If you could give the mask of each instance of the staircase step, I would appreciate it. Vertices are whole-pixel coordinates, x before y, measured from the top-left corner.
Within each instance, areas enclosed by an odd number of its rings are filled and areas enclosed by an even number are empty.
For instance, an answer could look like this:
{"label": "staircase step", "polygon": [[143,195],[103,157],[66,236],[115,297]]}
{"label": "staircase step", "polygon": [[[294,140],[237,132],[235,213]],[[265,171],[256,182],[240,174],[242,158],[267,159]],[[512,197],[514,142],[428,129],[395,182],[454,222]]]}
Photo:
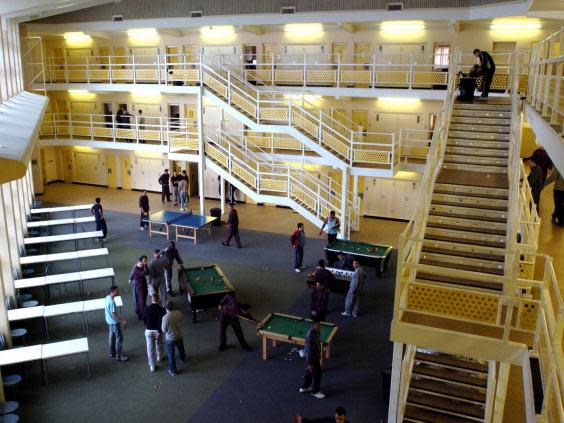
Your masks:
{"label": "staircase step", "polygon": [[[469,219],[452,218],[439,216],[429,215],[427,221],[427,226],[432,227],[457,230],[461,230],[473,232],[477,232],[500,235],[506,235],[506,230],[505,225],[497,223],[480,221]],[[496,225],[501,225],[504,227],[500,228]]]}
{"label": "staircase step", "polygon": [[442,413],[424,408],[414,405],[407,404],[404,413],[404,422],[419,423],[474,423],[477,421]]}
{"label": "staircase step", "polygon": [[472,124],[492,126],[505,126],[509,127],[511,122],[512,121],[508,118],[482,117],[478,117],[466,115],[457,115],[453,114],[451,121],[451,123],[460,124]]}
{"label": "staircase step", "polygon": [[467,164],[457,163],[449,163],[443,162],[442,169],[451,170],[465,171],[469,172],[490,173],[507,174],[507,167],[490,166],[482,165]]}
{"label": "staircase step", "polygon": [[469,195],[477,197],[504,199],[508,199],[508,189],[503,189],[486,187],[467,185],[452,184],[436,182],[434,186],[434,192],[441,193],[446,193],[462,195]]}
{"label": "staircase step", "polygon": [[453,382],[473,387],[487,388],[487,378],[477,377],[474,375],[476,374],[470,375],[462,369],[460,370],[456,370],[448,369],[442,366],[422,364],[414,364],[412,373],[415,374],[425,376],[429,376],[440,380]]}
{"label": "staircase step", "polygon": [[407,401],[410,404],[415,404],[425,406],[440,411],[450,412],[458,416],[479,418],[483,418],[485,411],[483,406],[475,405],[434,395],[429,395],[419,392],[409,390]]}
{"label": "staircase step", "polygon": [[459,123],[453,123],[451,122],[449,126],[449,131],[463,131],[477,133],[488,133],[499,134],[509,134],[510,130],[510,126],[490,125],[486,125],[482,123],[467,124]]}
{"label": "staircase step", "polygon": [[436,182],[440,183],[475,186],[482,187],[499,188],[508,189],[508,179],[506,174],[501,174],[493,172],[487,173],[471,171],[472,170],[442,169],[437,178]]}
{"label": "staircase step", "polygon": [[509,141],[481,140],[464,138],[450,137],[447,142],[447,146],[463,147],[479,149],[486,149],[505,150],[509,149]]}
{"label": "staircase step", "polygon": [[425,251],[421,253],[420,263],[439,267],[456,268],[477,272],[503,275],[504,262],[479,258],[467,257],[459,255],[455,255]]}
{"label": "staircase step", "polygon": [[[466,277],[456,277],[440,274],[439,271],[444,270],[436,266],[437,274],[433,273],[418,271],[416,275],[416,279],[418,282],[433,283],[437,283],[449,285],[453,285],[457,287],[463,286],[466,287],[484,289],[501,292],[503,289],[503,284],[500,282],[491,282],[473,279]],[[434,270],[433,268],[428,270]]]}
{"label": "staircase step", "polygon": [[505,249],[472,245],[441,241],[431,240],[425,240],[423,243],[422,251],[451,255],[483,259],[490,260],[503,263],[505,259]]}
{"label": "staircase step", "polygon": [[461,138],[479,140],[504,141],[509,141],[509,134],[495,133],[480,132],[460,130],[449,129],[449,138]]}
{"label": "staircase step", "polygon": [[436,216],[441,216],[457,218],[467,218],[475,220],[481,220],[486,222],[490,221],[500,223],[506,223],[507,219],[507,213],[502,211],[494,210],[483,210],[474,208],[459,206],[455,206],[436,204],[431,204],[429,214]]}
{"label": "staircase step", "polygon": [[456,399],[460,399],[484,403],[486,400],[486,392],[478,389],[468,388],[463,386],[436,381],[431,379],[413,378],[410,382],[410,389],[414,388],[418,390],[436,393],[450,396]]}
{"label": "staircase step", "polygon": [[452,113],[452,117],[465,117],[484,118],[511,119],[511,111],[494,111],[484,110],[462,109],[454,109]]}
{"label": "staircase step", "polygon": [[485,148],[483,149],[475,147],[468,147],[448,146],[448,144],[444,152],[448,155],[461,155],[480,158],[480,157],[503,158],[508,158],[508,149],[501,149]]}
{"label": "staircase step", "polygon": [[487,157],[474,155],[467,155],[445,154],[443,160],[444,163],[467,164],[484,166],[488,166],[507,167],[508,159],[506,158]]}
{"label": "staircase step", "polygon": [[473,371],[487,374],[489,370],[488,364],[466,359],[467,358],[460,358],[456,356],[448,354],[434,353],[418,350],[415,355],[415,359],[421,361],[452,367]]}
{"label": "staircase step", "polygon": [[441,193],[433,192],[432,197],[432,204],[438,204],[479,208],[484,209],[505,211],[507,210],[508,200],[483,197],[479,196],[463,195],[459,194]]}
{"label": "staircase step", "polygon": [[427,227],[426,229],[424,238],[431,240],[440,240],[465,244],[470,244],[481,245],[499,248],[505,248],[505,236],[490,234],[475,232],[470,232],[438,228]]}
{"label": "staircase step", "polygon": [[455,103],[452,109],[457,110],[483,111],[498,112],[502,111],[511,112],[511,103],[503,104],[497,104],[482,102],[476,102],[474,103]]}

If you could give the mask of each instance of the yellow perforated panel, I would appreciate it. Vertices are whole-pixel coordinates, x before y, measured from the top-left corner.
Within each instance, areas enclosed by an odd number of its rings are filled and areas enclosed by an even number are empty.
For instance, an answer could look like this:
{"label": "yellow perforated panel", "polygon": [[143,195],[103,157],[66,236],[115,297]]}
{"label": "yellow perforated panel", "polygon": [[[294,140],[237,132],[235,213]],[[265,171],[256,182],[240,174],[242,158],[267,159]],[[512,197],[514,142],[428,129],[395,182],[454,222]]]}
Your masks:
{"label": "yellow perforated panel", "polygon": [[391,152],[380,151],[366,150],[361,150],[355,149],[354,152],[354,159],[353,157],[354,162],[374,163],[381,164],[387,164],[391,163]]}
{"label": "yellow perforated panel", "polygon": [[72,129],[72,133],[73,135],[82,136],[90,136],[90,129],[89,127],[73,126]]}
{"label": "yellow perforated panel", "polygon": [[446,85],[447,81],[447,72],[439,72],[419,71],[415,71],[413,75],[413,85]]}
{"label": "yellow perforated panel", "polygon": [[90,80],[93,81],[100,81],[100,80],[104,81],[109,80],[109,70],[105,69],[95,69],[90,71]]}
{"label": "yellow perforated panel", "polygon": [[520,92],[524,92],[527,91],[528,85],[528,75],[526,74],[520,74],[519,77],[518,89]]}
{"label": "yellow perforated panel", "polygon": [[414,283],[409,286],[408,303],[407,305],[408,309],[454,317],[473,321],[486,322],[494,324],[496,323],[499,306],[499,297],[494,295],[474,292],[466,292],[443,287],[422,285]]}
{"label": "yellow perforated panel", "polygon": [[227,98],[227,87],[220,82],[220,81],[206,73],[204,73],[204,83],[211,89],[218,94],[219,94],[225,98]]}
{"label": "yellow perforated panel", "polygon": [[301,85],[303,82],[303,72],[299,70],[275,70],[275,82],[279,82],[300,83]]}
{"label": "yellow perforated panel", "polygon": [[86,70],[69,70],[68,73],[69,80],[74,81],[86,81],[87,79],[87,74]]}
{"label": "yellow perforated panel", "polygon": [[265,191],[269,191],[286,192],[287,190],[287,183],[286,181],[278,180],[262,179],[261,177],[260,182],[260,190]]}
{"label": "yellow perforated panel", "polygon": [[112,129],[110,128],[103,128],[98,127],[94,128],[94,136],[96,137],[100,137],[111,138],[112,136]]}
{"label": "yellow perforated panel", "polygon": [[112,69],[112,79],[115,80],[120,80],[133,81],[133,76],[132,70],[128,69]]}
{"label": "yellow perforated panel", "polygon": [[215,147],[207,143],[205,149],[209,157],[210,157],[217,163],[221,165],[226,168],[228,165],[228,158],[226,154],[225,154]]}
{"label": "yellow perforated panel", "polygon": [[336,81],[336,71],[332,70],[308,70],[307,73],[307,81],[311,83],[324,83],[331,84]]}
{"label": "yellow perforated panel", "polygon": [[135,73],[136,77],[136,81],[157,81],[158,72],[154,69],[136,69]]}
{"label": "yellow perforated panel", "polygon": [[170,146],[173,148],[179,148],[196,151],[198,150],[198,146],[199,142],[197,138],[189,139],[191,138],[180,137],[176,136],[178,137],[171,136],[169,139]]}
{"label": "yellow perforated panel", "polygon": [[233,103],[234,104],[240,108],[248,114],[253,117],[256,117],[256,108],[255,104],[250,101],[242,96],[242,95],[236,93],[232,93],[231,99]]}
{"label": "yellow perforated panel", "polygon": [[350,157],[349,150],[349,146],[344,139],[339,138],[335,133],[332,133],[326,130],[323,130],[323,134],[322,143],[327,146],[332,150],[336,152],[341,156],[347,159]]}
{"label": "yellow perforated panel", "polygon": [[279,137],[275,137],[274,140],[274,147],[280,149],[301,149],[301,144],[298,140],[291,138]]}
{"label": "yellow perforated panel", "polygon": [[371,79],[371,72],[363,70],[342,70],[340,73],[340,81],[344,83],[370,83]]}
{"label": "yellow perforated panel", "polygon": [[132,139],[135,138],[135,131],[131,129],[117,129],[116,132],[116,138],[128,139]]}
{"label": "yellow perforated panel", "polygon": [[534,262],[519,261],[519,277],[523,279],[533,279],[534,273]]}
{"label": "yellow perforated panel", "polygon": [[409,71],[378,71],[377,69],[375,79],[376,77],[376,84],[385,85],[407,85],[409,80]]}
{"label": "yellow perforated panel", "polygon": [[181,69],[179,70],[175,69],[168,75],[168,79],[172,81],[186,81],[195,82],[199,80],[199,73],[198,69],[187,69],[185,70]]}
{"label": "yellow perforated panel", "polygon": [[270,82],[272,77],[272,74],[270,70],[247,70],[246,72],[247,78],[248,80],[253,81],[261,81]]}
{"label": "yellow perforated panel", "polygon": [[139,130],[139,138],[145,140],[160,140],[160,131],[156,130]]}
{"label": "yellow perforated panel", "polygon": [[519,314],[518,318],[519,324],[519,328],[522,329],[534,331],[536,327],[538,317],[539,307],[537,303],[530,301],[523,300],[519,307]]}
{"label": "yellow perforated panel", "polygon": [[256,177],[247,169],[240,165],[236,163],[233,163],[232,168],[232,172],[237,176],[248,185],[254,189],[256,188]]}
{"label": "yellow perforated panel", "polygon": [[303,190],[299,188],[299,186],[295,184],[291,184],[291,195],[300,203],[308,208],[312,211],[316,211],[316,199],[311,196]]}
{"label": "yellow perforated panel", "polygon": [[288,108],[276,107],[260,107],[260,119],[263,120],[275,121],[288,122]]}
{"label": "yellow perforated panel", "polygon": [[318,126],[313,122],[304,116],[299,112],[292,110],[292,120],[294,125],[302,129],[309,134],[315,139],[319,138],[318,137]]}

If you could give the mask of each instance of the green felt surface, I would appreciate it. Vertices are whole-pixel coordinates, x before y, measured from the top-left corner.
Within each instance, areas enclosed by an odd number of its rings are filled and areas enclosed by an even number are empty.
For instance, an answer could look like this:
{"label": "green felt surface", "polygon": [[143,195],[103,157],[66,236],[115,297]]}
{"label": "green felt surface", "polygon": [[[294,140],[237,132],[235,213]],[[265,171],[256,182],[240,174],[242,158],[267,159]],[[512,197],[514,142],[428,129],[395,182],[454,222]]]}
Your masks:
{"label": "green felt surface", "polygon": [[[345,240],[338,240],[333,243],[327,246],[327,249],[345,252],[352,254],[356,254],[354,253],[377,257],[381,257],[385,256],[387,249],[388,251],[389,246],[385,245],[372,244],[360,242]],[[369,249],[374,249],[374,251],[369,251]]]}
{"label": "green felt surface", "polygon": [[184,269],[184,272],[190,285],[194,291],[194,295],[201,295],[215,292],[224,291],[226,292],[231,290],[231,288],[225,284],[223,277],[218,271],[216,266],[209,266],[211,267]]}
{"label": "green felt surface", "polygon": [[[279,315],[272,315],[265,323],[264,330],[286,336],[290,336],[293,338],[298,338],[305,339],[306,334],[313,322]],[[327,342],[330,335],[335,326],[323,323],[322,322],[320,332],[321,342]]]}

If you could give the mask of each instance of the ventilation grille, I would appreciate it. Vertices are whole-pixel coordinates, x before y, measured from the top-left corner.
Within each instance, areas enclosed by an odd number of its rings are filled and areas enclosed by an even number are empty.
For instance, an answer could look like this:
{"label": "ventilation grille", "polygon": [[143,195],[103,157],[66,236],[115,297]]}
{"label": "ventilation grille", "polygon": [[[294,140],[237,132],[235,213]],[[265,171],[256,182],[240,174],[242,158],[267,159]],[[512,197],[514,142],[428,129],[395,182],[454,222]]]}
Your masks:
{"label": "ventilation grille", "polygon": [[282,7],[281,8],[281,14],[292,14],[296,13],[296,7],[294,6],[284,6]]}
{"label": "ventilation grille", "polygon": [[112,17],[112,21],[117,22],[125,21],[124,20],[124,16],[122,15],[113,15]]}
{"label": "ventilation grille", "polygon": [[386,10],[391,11],[400,11],[404,9],[404,3],[402,2],[392,2],[386,4]]}
{"label": "ventilation grille", "polygon": [[199,10],[197,11],[191,11],[190,13],[190,17],[193,18],[199,18],[203,16],[203,11]]}

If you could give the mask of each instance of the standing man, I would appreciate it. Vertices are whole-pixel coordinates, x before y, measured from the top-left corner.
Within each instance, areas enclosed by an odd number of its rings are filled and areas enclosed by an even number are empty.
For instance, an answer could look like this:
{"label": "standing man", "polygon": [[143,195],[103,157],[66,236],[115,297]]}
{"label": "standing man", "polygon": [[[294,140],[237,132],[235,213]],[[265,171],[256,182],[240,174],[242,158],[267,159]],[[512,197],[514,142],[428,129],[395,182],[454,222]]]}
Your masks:
{"label": "standing man", "polygon": [[145,129],[145,118],[143,115],[143,111],[139,109],[138,114],[137,120],[138,130],[138,134],[139,142],[141,143],[145,143],[146,141],[142,138],[143,134],[142,133]]}
{"label": "standing man", "polygon": [[96,227],[96,231],[103,231],[103,236],[98,240],[103,241],[107,240],[106,239],[107,233],[107,227],[103,211],[103,208],[101,204],[101,200],[98,196],[95,200],[95,204],[90,209],[91,213],[95,218]]}
{"label": "standing man", "polygon": [[219,351],[224,351],[226,348],[226,331],[228,326],[231,325],[241,347],[248,352],[252,351],[252,348],[247,343],[241,328],[239,318],[238,316],[243,316],[254,320],[246,308],[242,307],[235,299],[235,292],[224,295],[218,307],[220,318],[220,344],[218,348]]}
{"label": "standing man", "polygon": [[564,226],[564,179],[561,175],[556,167],[554,167],[552,172],[546,180],[544,185],[545,187],[553,182],[554,182],[553,196],[554,200],[554,210],[552,214],[552,222],[561,226]]}
{"label": "standing man", "polygon": [[149,216],[149,212],[150,208],[149,203],[149,198],[147,194],[146,190],[143,190],[138,202],[140,210],[140,225],[139,229],[141,230],[145,230],[149,226],[148,222],[144,222],[143,219]]}
{"label": "standing man", "polygon": [[163,307],[167,300],[166,283],[166,277],[167,259],[161,252],[159,249],[155,249],[153,259],[149,264],[148,269],[149,278],[148,291],[149,295],[153,295],[157,294],[161,300]]}
{"label": "standing man", "polygon": [[146,327],[145,334],[147,350],[148,362],[151,372],[156,371],[156,362],[160,362],[164,356],[162,325],[162,319],[166,314],[166,310],[159,305],[159,297],[156,293],[151,296],[152,302],[145,310],[144,321]]}
{"label": "standing man", "polygon": [[348,254],[343,253],[339,253],[337,256],[337,262],[332,266],[338,269],[347,270],[354,270],[351,256]]}
{"label": "standing man", "polygon": [[170,195],[170,179],[169,170],[165,169],[163,174],[159,177],[158,181],[162,188],[162,192],[161,196],[163,205],[165,202],[165,196],[167,202],[171,202]]}
{"label": "standing man", "polygon": [[147,260],[147,256],[144,255],[139,257],[138,262],[133,267],[129,277],[129,283],[132,288],[134,297],[134,308],[139,320],[143,320],[146,307],[146,301],[148,293],[147,277],[148,271]]}
{"label": "standing man", "polygon": [[186,179],[182,176],[179,176],[177,191],[178,193],[180,205],[180,210],[182,211],[186,211],[188,206],[188,183]]}
{"label": "standing man", "polygon": [[221,244],[228,248],[230,240],[234,238],[238,248],[242,248],[240,240],[238,228],[239,224],[238,214],[233,203],[229,203],[229,213],[227,222],[226,222],[229,228],[228,236],[226,240]]}
{"label": "standing man", "polygon": [[359,309],[359,301],[364,289],[366,273],[357,260],[353,260],[353,267],[355,270],[350,283],[349,289],[346,296],[345,301],[345,309],[342,313],[343,316],[349,316],[358,317]]}
{"label": "standing man", "polygon": [[177,206],[179,199],[178,185],[179,181],[181,178],[177,173],[176,171],[173,171],[171,179],[172,187],[172,197],[174,202],[174,206]]}
{"label": "standing man", "polygon": [[542,189],[544,186],[543,173],[541,167],[536,164],[536,158],[530,157],[526,159],[530,167],[530,172],[527,178],[528,182],[530,186],[533,200],[537,208],[537,212],[540,213],[540,196]]}
{"label": "standing man", "polygon": [[109,328],[109,343],[110,351],[109,358],[113,358],[119,361],[127,361],[128,357],[122,354],[122,349],[123,339],[122,330],[120,324],[126,324],[128,320],[122,319],[118,314],[114,298],[119,295],[119,287],[112,285],[109,292],[105,299],[105,318]]}
{"label": "standing man", "polygon": [[304,382],[302,386],[299,390],[300,393],[310,392],[312,396],[318,399],[322,399],[326,396],[320,390],[320,384],[322,375],[321,360],[320,320],[314,319],[313,323],[306,335],[304,347],[304,356],[307,366],[304,376]]}
{"label": "standing man", "polygon": [[169,241],[169,247],[161,253],[164,255],[166,264],[165,271],[166,284],[167,294],[174,298],[174,294],[172,289],[173,269],[173,264],[175,260],[183,269],[183,261],[175,245],[175,241]]}
{"label": "standing man", "polygon": [[177,373],[175,353],[175,350],[178,349],[180,357],[183,362],[186,362],[186,355],[184,347],[182,327],[183,317],[182,313],[175,309],[174,303],[172,300],[168,300],[166,304],[166,314],[162,320],[162,331],[165,335],[167,350],[169,369],[169,374],[174,377]]}
{"label": "standing man", "polygon": [[315,270],[314,277],[316,283],[320,283],[322,285],[327,289],[328,289],[335,284],[335,278],[332,272],[326,269],[326,265],[324,260],[320,259],[318,262],[318,266]]}
{"label": "standing man", "polygon": [[326,225],[327,227],[327,234],[328,244],[331,244],[336,241],[337,237],[340,227],[340,221],[336,216],[335,211],[331,211],[329,216],[325,219],[319,234],[321,235]]}
{"label": "standing man", "polygon": [[297,223],[297,230],[292,234],[291,239],[291,244],[294,249],[295,256],[294,267],[295,272],[301,272],[303,261],[304,247],[306,243],[305,229],[303,223]]}
{"label": "standing man", "polygon": [[329,291],[325,285],[323,285],[316,277],[316,284],[312,291],[310,311],[311,317],[313,319],[317,319],[320,321],[325,321],[328,309],[329,295]]}
{"label": "standing man", "polygon": [[489,53],[475,49],[472,54],[479,59],[480,63],[480,73],[482,76],[482,85],[481,92],[482,90],[481,98],[487,98],[489,93],[496,67],[492,57]]}

